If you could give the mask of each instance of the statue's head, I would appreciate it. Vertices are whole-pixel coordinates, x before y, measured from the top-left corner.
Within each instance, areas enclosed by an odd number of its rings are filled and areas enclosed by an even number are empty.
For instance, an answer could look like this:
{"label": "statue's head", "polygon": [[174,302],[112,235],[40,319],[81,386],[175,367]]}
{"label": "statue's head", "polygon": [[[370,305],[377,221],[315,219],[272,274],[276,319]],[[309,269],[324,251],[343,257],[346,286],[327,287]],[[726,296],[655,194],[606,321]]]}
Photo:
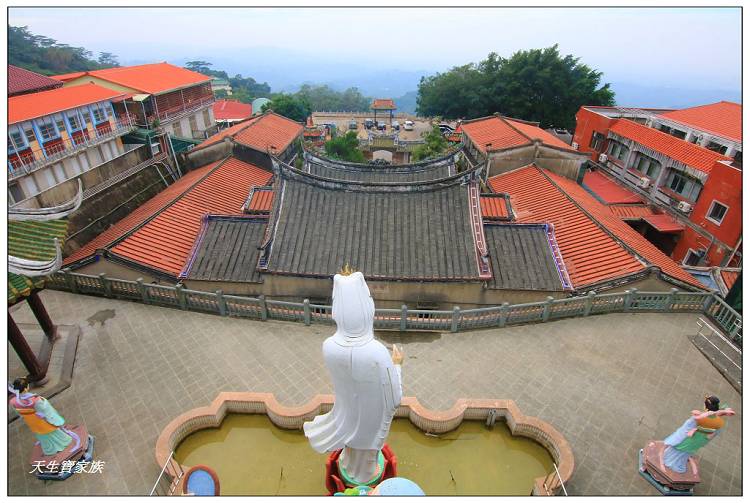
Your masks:
{"label": "statue's head", "polygon": [[29,383],[27,378],[22,377],[14,380],[13,385],[12,383],[12,388],[20,393],[23,393],[27,391],[29,387]]}
{"label": "statue's head", "polygon": [[334,276],[332,315],[338,327],[338,334],[343,336],[350,342],[363,342],[373,338],[373,323],[375,310],[373,301],[363,275],[361,272],[354,272],[348,275],[338,274]]}
{"label": "statue's head", "polygon": [[706,395],[704,399],[704,405],[707,411],[716,411],[720,410],[721,406],[719,398],[713,395]]}

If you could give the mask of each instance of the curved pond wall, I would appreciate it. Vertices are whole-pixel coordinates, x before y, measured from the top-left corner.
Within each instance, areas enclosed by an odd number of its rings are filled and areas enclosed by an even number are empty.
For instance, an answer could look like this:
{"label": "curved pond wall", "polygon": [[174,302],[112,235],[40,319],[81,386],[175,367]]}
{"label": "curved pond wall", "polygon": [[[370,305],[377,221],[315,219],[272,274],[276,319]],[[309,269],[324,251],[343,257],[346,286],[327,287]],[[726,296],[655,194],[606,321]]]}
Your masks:
{"label": "curved pond wall", "polygon": [[[557,467],[563,483],[567,483],[573,473],[574,459],[570,446],[563,436],[551,425],[535,417],[524,416],[513,400],[459,399],[449,410],[433,411],[422,406],[415,397],[404,397],[395,415],[406,418],[419,429],[427,433],[444,433],[455,429],[464,420],[486,420],[493,410],[496,418],[505,420],[512,434],[533,439],[548,450]],[[277,427],[288,429],[302,429],[303,423],[322,413],[328,412],[333,405],[334,395],[316,395],[307,403],[301,406],[289,407],[279,404],[272,393],[222,392],[209,406],[193,409],[178,416],[165,427],[157,440],[155,454],[157,464],[161,467],[182,440],[192,433],[201,429],[219,427],[227,413],[266,414]],[[556,494],[560,489],[560,480],[554,472],[547,476],[534,479],[533,495],[545,495]],[[170,466],[166,469],[173,478],[176,474]],[[190,468],[183,466],[183,470]]]}

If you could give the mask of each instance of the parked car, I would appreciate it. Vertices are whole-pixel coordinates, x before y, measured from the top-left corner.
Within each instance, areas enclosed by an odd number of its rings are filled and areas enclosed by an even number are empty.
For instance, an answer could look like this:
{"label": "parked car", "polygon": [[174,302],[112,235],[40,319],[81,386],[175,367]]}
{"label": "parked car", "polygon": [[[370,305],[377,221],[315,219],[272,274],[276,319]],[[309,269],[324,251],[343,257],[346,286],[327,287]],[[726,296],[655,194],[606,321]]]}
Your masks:
{"label": "parked car", "polygon": [[385,131],[386,129],[386,123],[381,121],[378,121],[377,124],[377,129],[380,130]]}
{"label": "parked car", "polygon": [[409,131],[415,130],[414,129],[414,122],[410,120],[406,120],[404,123],[404,130]]}
{"label": "parked car", "polygon": [[400,129],[400,125],[398,121],[397,120],[393,120],[395,121],[392,121],[391,126],[393,129],[398,131]]}
{"label": "parked car", "polygon": [[349,121],[349,126],[348,126],[350,130],[356,130],[357,128],[357,121],[353,119]]}
{"label": "parked car", "polygon": [[450,124],[444,123],[442,123],[438,125],[438,127],[443,134],[450,134],[454,132],[454,128],[449,125]]}
{"label": "parked car", "polygon": [[373,120],[374,119],[365,119],[364,123],[364,127],[367,129],[371,129],[375,124]]}

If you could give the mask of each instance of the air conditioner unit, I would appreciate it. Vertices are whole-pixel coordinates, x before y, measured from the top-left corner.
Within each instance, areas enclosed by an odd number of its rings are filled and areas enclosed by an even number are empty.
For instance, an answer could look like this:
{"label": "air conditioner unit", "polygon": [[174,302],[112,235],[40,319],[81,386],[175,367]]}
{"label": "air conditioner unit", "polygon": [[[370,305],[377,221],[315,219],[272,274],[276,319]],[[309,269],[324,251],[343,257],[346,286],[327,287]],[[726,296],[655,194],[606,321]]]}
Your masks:
{"label": "air conditioner unit", "polygon": [[677,206],[678,210],[682,211],[682,212],[686,213],[690,212],[692,208],[691,204],[685,201],[680,201]]}
{"label": "air conditioner unit", "polygon": [[602,163],[606,162],[608,158],[606,154],[600,154],[599,157],[599,162]]}
{"label": "air conditioner unit", "polygon": [[574,150],[578,150],[579,146],[577,142],[572,142],[572,144],[571,145]]}
{"label": "air conditioner unit", "polygon": [[639,188],[648,188],[651,182],[650,178],[646,177],[642,177],[638,180],[637,184]]}

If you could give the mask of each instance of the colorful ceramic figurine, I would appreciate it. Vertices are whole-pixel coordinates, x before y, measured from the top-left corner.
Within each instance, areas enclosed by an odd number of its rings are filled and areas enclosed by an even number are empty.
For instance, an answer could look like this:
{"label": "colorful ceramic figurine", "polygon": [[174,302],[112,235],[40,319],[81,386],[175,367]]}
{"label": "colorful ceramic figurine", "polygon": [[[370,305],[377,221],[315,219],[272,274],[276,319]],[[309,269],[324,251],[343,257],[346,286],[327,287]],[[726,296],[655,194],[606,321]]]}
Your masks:
{"label": "colorful ceramic figurine", "polygon": [[723,416],[735,415],[734,411],[722,404],[716,396],[706,396],[704,401],[705,411],[693,410],[690,418],[685,421],[682,426],[663,441],[651,440],[639,453],[639,470],[641,475],[664,495],[693,495],[693,489],[700,481],[699,466],[694,454],[718,434],[725,424]]}
{"label": "colorful ceramic figurine", "polygon": [[91,462],[93,454],[94,437],[88,434],[85,425],[67,426],[65,420],[45,398],[30,392],[27,378],[18,378],[7,388],[14,395],[9,402],[34,434],[37,440],[33,446],[30,458],[31,473],[40,479],[51,480],[64,480],[79,471],[71,468],[80,461]]}
{"label": "colorful ceramic figurine", "polygon": [[736,413],[721,402],[716,396],[706,396],[704,404],[705,408],[703,412],[696,410],[692,411],[692,416],[676,431],[664,440],[664,444],[667,446],[664,452],[664,465],[675,472],[686,473],[688,458],[704,446],[719,433],[725,422],[721,416],[730,416]]}
{"label": "colorful ceramic figurine", "polygon": [[64,427],[65,420],[45,398],[28,391],[29,387],[28,381],[24,378],[17,378],[9,389],[15,396],[10,400],[12,405],[38,439],[43,453],[47,456],[53,455],[66,449],[73,441],[80,444],[80,440],[75,433]]}
{"label": "colorful ceramic figurine", "polygon": [[334,278],[332,316],[338,326],[335,334],[324,341],[323,348],[324,360],[333,380],[335,399],[332,411],[304,424],[304,432],[316,452],[340,452],[336,467],[341,478],[348,487],[363,485],[372,487],[388,475],[388,450],[384,444],[393,416],[401,401],[401,372],[402,354],[395,346],[392,354],[378,341],[374,339],[373,326],[375,308],[363,275],[347,268]]}

